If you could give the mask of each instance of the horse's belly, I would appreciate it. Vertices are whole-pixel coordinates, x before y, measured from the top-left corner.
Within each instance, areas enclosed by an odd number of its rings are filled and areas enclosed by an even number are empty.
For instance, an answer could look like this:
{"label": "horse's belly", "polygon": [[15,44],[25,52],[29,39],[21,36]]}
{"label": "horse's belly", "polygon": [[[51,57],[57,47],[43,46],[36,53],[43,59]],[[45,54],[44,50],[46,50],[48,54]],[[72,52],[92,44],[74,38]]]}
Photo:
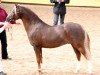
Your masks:
{"label": "horse's belly", "polygon": [[42,45],[44,48],[52,48],[61,46],[68,43],[68,41],[63,39],[64,40],[60,40],[48,41],[44,41]]}

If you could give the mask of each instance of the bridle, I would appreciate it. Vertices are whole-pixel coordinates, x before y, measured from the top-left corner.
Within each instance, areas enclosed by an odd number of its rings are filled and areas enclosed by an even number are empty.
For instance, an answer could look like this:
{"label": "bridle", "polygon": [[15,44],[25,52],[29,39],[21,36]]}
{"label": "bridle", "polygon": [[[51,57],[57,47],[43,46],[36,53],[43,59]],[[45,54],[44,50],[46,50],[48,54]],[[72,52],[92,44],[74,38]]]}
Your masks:
{"label": "bridle", "polygon": [[[12,13],[16,16],[17,16],[16,7],[15,5],[11,12],[8,16],[9,17]],[[12,27],[10,28],[8,28],[9,34],[10,32],[11,40],[12,40],[13,38],[12,34],[13,30]],[[15,19],[10,19],[10,21],[13,21]]]}
{"label": "bridle", "polygon": [[[17,7],[15,5],[14,7],[11,11],[11,13],[7,16],[10,17],[12,13],[14,15],[17,16],[18,16],[17,13],[16,9]],[[13,21],[14,21],[14,17],[13,19],[11,18],[7,19],[10,21],[8,22]]]}

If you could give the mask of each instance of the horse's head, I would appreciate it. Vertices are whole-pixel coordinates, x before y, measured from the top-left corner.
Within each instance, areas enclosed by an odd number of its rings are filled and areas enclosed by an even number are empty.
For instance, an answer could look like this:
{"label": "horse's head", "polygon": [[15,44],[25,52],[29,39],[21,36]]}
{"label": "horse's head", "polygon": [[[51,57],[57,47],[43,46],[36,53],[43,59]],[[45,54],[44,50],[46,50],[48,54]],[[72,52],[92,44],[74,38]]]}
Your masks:
{"label": "horse's head", "polygon": [[7,16],[6,21],[7,22],[14,21],[20,18],[21,14],[20,15],[20,10],[19,5],[15,4],[15,5],[10,14]]}

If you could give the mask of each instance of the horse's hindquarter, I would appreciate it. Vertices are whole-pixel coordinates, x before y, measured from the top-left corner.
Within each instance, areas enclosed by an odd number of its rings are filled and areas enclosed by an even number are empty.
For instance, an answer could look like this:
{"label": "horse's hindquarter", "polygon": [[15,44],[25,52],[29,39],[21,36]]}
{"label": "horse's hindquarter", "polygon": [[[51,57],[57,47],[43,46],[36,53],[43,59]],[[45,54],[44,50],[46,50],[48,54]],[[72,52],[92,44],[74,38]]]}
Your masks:
{"label": "horse's hindquarter", "polygon": [[83,28],[81,27],[82,26],[76,23],[68,22],[70,23],[65,24],[65,26],[64,27],[69,38],[70,39],[68,39],[71,44],[80,44],[80,45],[84,42],[85,36],[85,32]]}

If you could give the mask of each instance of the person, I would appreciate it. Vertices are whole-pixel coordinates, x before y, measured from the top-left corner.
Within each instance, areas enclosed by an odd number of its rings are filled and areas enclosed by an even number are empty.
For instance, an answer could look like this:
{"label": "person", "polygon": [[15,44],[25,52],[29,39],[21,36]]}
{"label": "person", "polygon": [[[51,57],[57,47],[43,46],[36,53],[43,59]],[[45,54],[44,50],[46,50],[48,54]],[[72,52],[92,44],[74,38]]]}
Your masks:
{"label": "person", "polygon": [[[12,25],[7,22],[0,22],[0,27],[1,25],[0,29],[0,33],[2,33],[6,28],[10,28],[11,26]],[[4,71],[1,59],[0,60],[0,75],[6,75],[8,74],[4,73]]]}
{"label": "person", "polygon": [[[2,55],[2,59],[12,59],[8,57],[7,47],[7,43],[6,30],[3,30],[0,34],[1,46],[2,52],[1,50]],[[0,28],[4,25],[2,23],[5,22],[7,16],[7,12],[2,8],[0,6],[0,22],[1,22]],[[11,24],[15,24],[14,20],[13,22],[12,20]],[[0,1],[0,3],[1,3],[1,2]]]}
{"label": "person", "polygon": [[54,4],[53,12],[54,14],[54,21],[53,25],[58,25],[58,20],[60,16],[60,25],[64,23],[65,13],[66,15],[66,8],[65,4],[67,3],[68,5],[69,1],[70,0],[50,0],[52,4],[53,2]]}
{"label": "person", "polygon": [[[4,22],[7,16],[7,14],[5,10],[0,7],[0,38],[2,46],[2,59],[8,59],[7,46],[6,33],[5,29],[8,28],[12,27],[11,26],[11,24],[6,22]],[[7,75],[4,71],[1,58],[0,59],[0,75]],[[15,24],[15,22],[12,22],[12,24]],[[1,2],[1,0],[0,0],[0,4]],[[3,50],[4,50],[4,51],[3,52]]]}

